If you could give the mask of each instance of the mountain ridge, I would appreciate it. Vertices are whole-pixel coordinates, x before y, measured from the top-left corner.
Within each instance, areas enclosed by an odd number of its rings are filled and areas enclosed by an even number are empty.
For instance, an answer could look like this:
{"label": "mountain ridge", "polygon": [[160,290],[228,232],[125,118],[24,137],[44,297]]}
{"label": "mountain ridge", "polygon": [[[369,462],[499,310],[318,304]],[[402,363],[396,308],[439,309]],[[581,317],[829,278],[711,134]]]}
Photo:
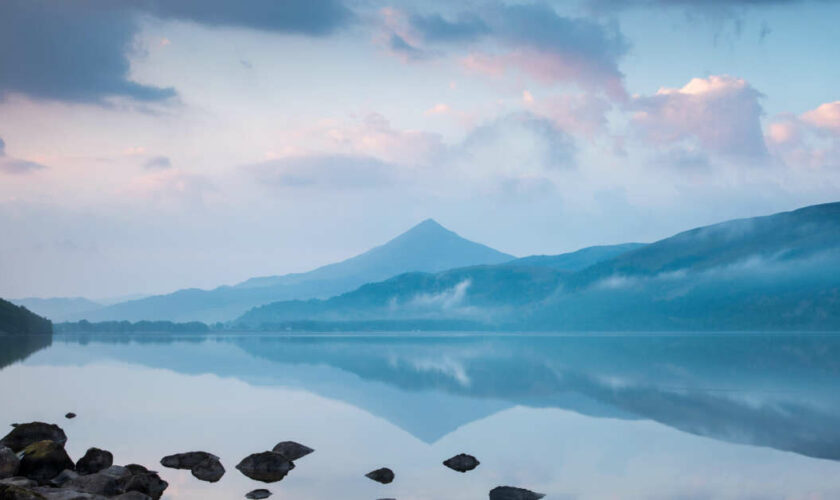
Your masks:
{"label": "mountain ridge", "polygon": [[306,273],[254,278],[232,286],[222,286],[211,290],[187,289],[119,303],[81,314],[60,318],[66,320],[112,321],[117,320],[141,321],[146,320],[195,321],[215,322],[233,319],[253,307],[279,300],[316,298],[333,296],[353,289],[365,283],[378,281],[409,271],[440,271],[448,268],[468,265],[500,263],[514,259],[513,256],[463,238],[431,219],[427,219],[383,244],[340,262],[322,266]]}

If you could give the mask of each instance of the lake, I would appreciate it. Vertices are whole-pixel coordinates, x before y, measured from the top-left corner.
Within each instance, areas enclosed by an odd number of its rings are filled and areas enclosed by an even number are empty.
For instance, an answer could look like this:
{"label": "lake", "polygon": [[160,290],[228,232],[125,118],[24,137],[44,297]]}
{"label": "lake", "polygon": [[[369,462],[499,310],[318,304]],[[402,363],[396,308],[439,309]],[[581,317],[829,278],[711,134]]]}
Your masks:
{"label": "lake", "polygon": [[[840,335],[792,334],[632,334],[624,335],[440,334],[399,334],[347,335],[223,334],[203,335],[57,335],[52,338],[0,339],[0,424],[38,420],[57,423],[68,433],[67,451],[76,460],[92,445],[113,451],[116,464],[138,463],[154,467],[170,484],[164,499],[233,499],[264,485],[244,477],[233,467],[247,454],[270,449],[279,441],[294,440],[314,448],[283,481],[266,486],[280,499],[482,499],[497,485],[519,486],[547,494],[546,499],[786,499],[840,499]],[[219,455],[228,473],[216,485],[198,481],[187,472],[157,465],[163,455],[201,449]],[[445,468],[440,462],[462,451],[477,456],[482,465],[465,475]],[[363,474],[386,465],[397,473],[394,483],[381,486]],[[71,410],[79,415],[71,421],[62,416]]]}

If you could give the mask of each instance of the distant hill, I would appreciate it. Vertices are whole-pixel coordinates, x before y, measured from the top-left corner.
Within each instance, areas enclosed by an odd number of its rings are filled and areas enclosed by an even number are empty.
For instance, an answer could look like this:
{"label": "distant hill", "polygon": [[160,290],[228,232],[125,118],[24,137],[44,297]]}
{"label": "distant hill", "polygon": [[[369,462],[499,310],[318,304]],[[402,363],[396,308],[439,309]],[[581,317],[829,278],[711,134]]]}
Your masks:
{"label": "distant hill", "polygon": [[386,243],[347,260],[318,268],[310,272],[254,278],[234,286],[225,286],[210,290],[189,289],[120,303],[89,312],[62,318],[68,320],[84,319],[94,321],[126,320],[130,321],[153,320],[214,322],[231,320],[253,307],[275,301],[295,299],[325,298],[352,290],[366,283],[380,281],[402,273],[415,271],[435,272],[451,268],[483,264],[494,264],[513,260],[512,256],[463,238],[432,220],[428,219]]}
{"label": "distant hill", "polygon": [[73,297],[69,298],[61,297],[53,298],[28,298],[16,299],[10,300],[16,304],[22,306],[38,314],[56,321],[60,321],[66,318],[88,314],[104,307],[104,305],[81,297]]}
{"label": "distant hill", "polygon": [[508,265],[517,266],[547,267],[561,271],[579,271],[591,266],[645,246],[643,243],[626,243],[623,244],[587,247],[573,252],[556,255],[538,255],[525,257],[511,261]]}
{"label": "distant hill", "polygon": [[633,248],[579,270],[535,266],[530,264],[561,262],[569,257],[538,257],[522,259],[501,265],[473,267],[432,274],[407,274],[369,285],[331,299],[273,303],[250,311],[235,322],[245,327],[257,328],[290,326],[288,322],[361,321],[452,321],[463,321],[481,328],[518,330],[840,330],[840,202],[762,217],[736,220],[690,230],[645,246]]}
{"label": "distant hill", "polygon": [[0,335],[29,335],[52,334],[52,322],[33,313],[24,307],[16,305],[0,298]]}

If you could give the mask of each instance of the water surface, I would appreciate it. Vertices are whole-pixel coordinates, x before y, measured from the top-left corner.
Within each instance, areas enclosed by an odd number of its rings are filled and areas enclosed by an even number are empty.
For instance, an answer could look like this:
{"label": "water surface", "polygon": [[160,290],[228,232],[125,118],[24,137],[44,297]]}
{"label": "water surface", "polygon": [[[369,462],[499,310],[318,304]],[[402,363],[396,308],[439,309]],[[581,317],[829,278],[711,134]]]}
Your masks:
{"label": "water surface", "polygon": [[[69,436],[68,451],[76,459],[91,445],[113,450],[116,462],[154,465],[166,454],[197,449],[219,454],[228,472],[218,484],[201,483],[187,472],[156,467],[170,484],[166,499],[232,499],[262,485],[240,475],[233,466],[245,456],[290,438],[315,448],[284,481],[268,486],[279,499],[479,499],[495,486],[506,483],[546,493],[548,499],[840,499],[840,335],[721,334],[683,335],[409,335],[139,335],[95,335],[55,336],[46,340],[0,341],[0,423],[40,420],[60,423]],[[461,451],[476,455],[482,463],[477,470],[463,475],[442,467],[441,461]],[[390,485],[378,485],[362,475],[383,465],[394,469],[398,478]],[[62,419],[69,410],[80,416],[73,420]]]}

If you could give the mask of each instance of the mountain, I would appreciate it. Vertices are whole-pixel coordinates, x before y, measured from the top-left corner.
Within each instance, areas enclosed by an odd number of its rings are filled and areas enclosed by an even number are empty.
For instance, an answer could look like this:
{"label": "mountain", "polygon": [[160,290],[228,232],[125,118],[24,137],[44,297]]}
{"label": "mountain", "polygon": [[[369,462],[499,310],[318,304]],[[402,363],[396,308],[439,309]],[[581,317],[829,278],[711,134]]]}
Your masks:
{"label": "mountain", "polygon": [[0,299],[0,335],[29,335],[52,334],[52,322],[33,313],[24,307],[16,305],[10,302]]}
{"label": "mountain", "polygon": [[12,302],[19,306],[23,306],[32,311],[40,315],[59,321],[69,318],[87,314],[102,308],[103,304],[98,303],[85,298],[77,297],[68,298],[64,297],[57,297],[53,298],[31,298],[13,299]]}
{"label": "mountain", "polygon": [[547,267],[562,271],[578,271],[628,252],[646,246],[642,243],[627,243],[614,245],[594,246],[581,249],[573,252],[556,255],[537,255],[525,257],[511,261],[508,265],[515,266]]}
{"label": "mountain", "polygon": [[[840,330],[840,203],[831,203],[768,216],[736,220],[694,229],[641,247],[637,247],[578,270],[522,265],[522,259],[501,265],[472,267],[431,274],[410,273],[368,285],[331,299],[275,303],[255,308],[234,323],[249,328],[329,327],[329,322],[360,328],[363,322],[385,321],[393,328],[396,320],[415,324],[418,319],[454,328],[536,330]],[[525,264],[560,262],[569,257],[524,259]]]}
{"label": "mountain", "polygon": [[[409,314],[412,321],[402,326],[412,329],[457,329],[461,326],[488,328],[489,315],[499,318],[501,312],[508,312],[545,299],[556,291],[559,282],[573,271],[578,271],[602,260],[640,248],[643,244],[630,243],[617,245],[590,247],[573,252],[553,256],[545,255],[526,257],[499,264],[450,269],[439,273],[408,273],[377,283],[366,284],[358,289],[327,300],[292,301],[278,302],[256,308],[239,318],[235,323],[247,327],[268,327],[273,324],[317,320],[317,326],[323,326],[324,321],[352,322],[345,326],[357,329],[367,329],[371,326],[357,323],[364,321],[386,321],[380,325],[386,328],[402,328],[392,320],[406,319]],[[463,323],[448,321],[429,322],[442,319],[459,320]],[[469,306],[462,307],[465,297],[469,297]]]}
{"label": "mountain", "polygon": [[119,303],[93,311],[63,319],[86,319],[92,321],[127,320],[211,321],[225,321],[236,317],[253,307],[279,300],[325,298],[354,289],[366,283],[380,281],[401,273],[416,271],[435,272],[451,268],[482,264],[494,264],[513,260],[512,256],[463,238],[432,220],[428,219],[386,243],[347,260],[318,268],[310,272],[254,278],[234,286],[224,286],[211,290],[190,289]]}

